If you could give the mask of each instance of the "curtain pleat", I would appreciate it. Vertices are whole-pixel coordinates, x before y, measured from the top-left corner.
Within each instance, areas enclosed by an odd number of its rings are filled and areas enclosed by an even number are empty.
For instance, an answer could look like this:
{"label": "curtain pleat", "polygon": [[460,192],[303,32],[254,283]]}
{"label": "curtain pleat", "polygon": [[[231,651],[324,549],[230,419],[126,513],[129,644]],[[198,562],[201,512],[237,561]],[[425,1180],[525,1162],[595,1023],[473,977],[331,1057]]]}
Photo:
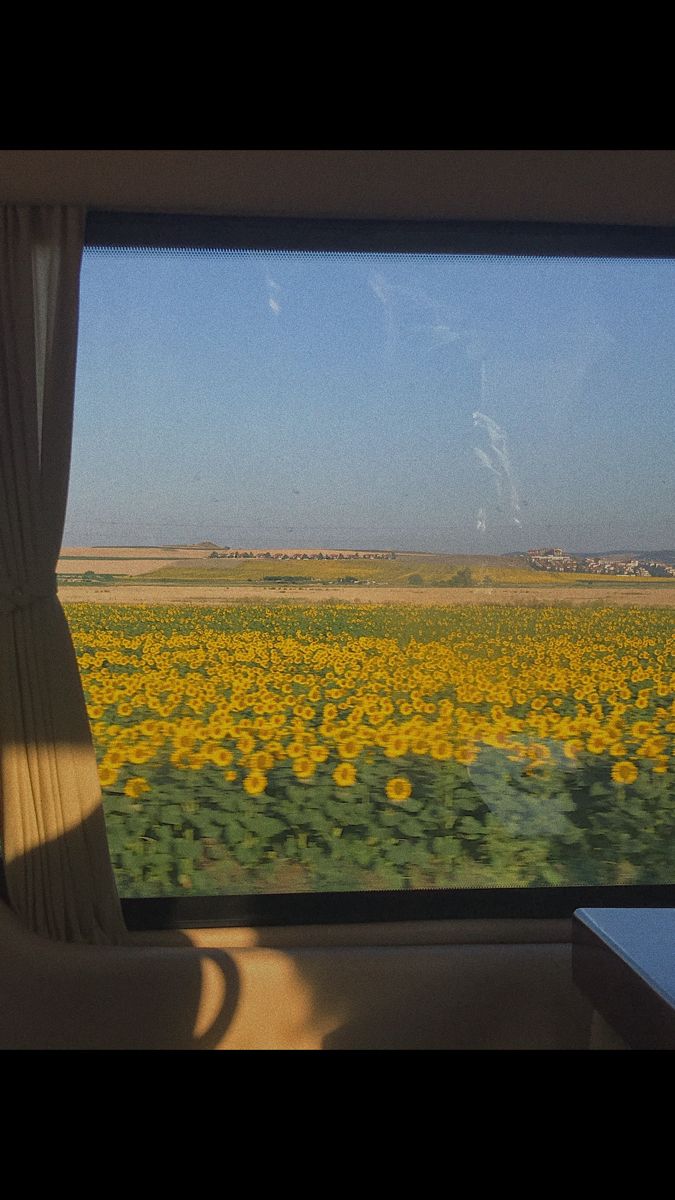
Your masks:
{"label": "curtain pleat", "polygon": [[128,941],[110,861],[94,752],[76,658],[67,622],[56,594],[56,568],[64,526],[71,449],[80,274],[85,212],[73,207],[33,207],[0,205],[0,800],[2,839],[8,893],[12,907],[33,932],[58,940],[115,945]]}

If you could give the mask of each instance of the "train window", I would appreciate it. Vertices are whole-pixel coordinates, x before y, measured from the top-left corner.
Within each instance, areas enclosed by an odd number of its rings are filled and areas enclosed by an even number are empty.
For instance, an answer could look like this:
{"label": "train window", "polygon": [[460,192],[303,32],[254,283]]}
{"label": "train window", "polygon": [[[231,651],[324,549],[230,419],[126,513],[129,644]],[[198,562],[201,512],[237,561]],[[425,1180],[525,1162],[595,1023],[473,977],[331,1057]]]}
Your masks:
{"label": "train window", "polygon": [[92,213],[83,265],[75,423],[69,508],[58,581],[79,659],[99,761],[111,854],[125,902],[191,899],[198,912],[346,916],[565,913],[587,897],[669,897],[675,876],[673,437],[675,265],[670,231],[340,222],[253,221]]}

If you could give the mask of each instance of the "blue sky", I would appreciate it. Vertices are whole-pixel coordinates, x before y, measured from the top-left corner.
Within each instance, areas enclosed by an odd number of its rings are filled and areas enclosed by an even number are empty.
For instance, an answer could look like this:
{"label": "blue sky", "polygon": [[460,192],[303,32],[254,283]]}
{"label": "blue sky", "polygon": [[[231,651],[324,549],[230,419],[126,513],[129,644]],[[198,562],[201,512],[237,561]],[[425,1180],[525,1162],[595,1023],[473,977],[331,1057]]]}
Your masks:
{"label": "blue sky", "polygon": [[377,255],[144,253],[86,253],[83,262],[74,439],[65,545],[154,544],[208,540],[232,546],[341,546],[495,553],[553,544],[574,550],[674,547],[675,262]]}

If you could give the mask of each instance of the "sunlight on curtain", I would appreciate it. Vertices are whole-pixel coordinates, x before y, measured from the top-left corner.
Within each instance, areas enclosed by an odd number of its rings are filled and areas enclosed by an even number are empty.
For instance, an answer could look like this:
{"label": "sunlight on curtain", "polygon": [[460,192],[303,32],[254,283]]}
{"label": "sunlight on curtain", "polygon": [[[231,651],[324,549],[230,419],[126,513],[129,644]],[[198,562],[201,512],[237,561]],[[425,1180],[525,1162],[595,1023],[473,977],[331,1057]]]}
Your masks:
{"label": "sunlight on curtain", "polygon": [[79,674],[68,626],[56,594],[56,565],[61,543],[68,487],[73,411],[80,269],[85,211],[67,207],[31,207],[0,205],[0,800],[2,807],[2,838],[9,896],[15,912],[33,932],[59,940],[93,943],[120,943],[127,940],[109,856],[96,764]]}

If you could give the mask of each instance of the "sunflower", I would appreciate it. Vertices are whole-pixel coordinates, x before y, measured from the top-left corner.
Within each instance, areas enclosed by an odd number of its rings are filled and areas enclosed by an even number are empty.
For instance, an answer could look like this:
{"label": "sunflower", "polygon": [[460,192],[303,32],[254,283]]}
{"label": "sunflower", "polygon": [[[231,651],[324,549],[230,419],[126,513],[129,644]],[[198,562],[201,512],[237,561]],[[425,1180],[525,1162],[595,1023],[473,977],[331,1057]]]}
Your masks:
{"label": "sunflower", "polygon": [[319,745],[310,745],[308,752],[309,756],[313,762],[318,763],[325,762],[329,755],[329,751],[325,746]]}
{"label": "sunflower", "polygon": [[245,776],[243,783],[243,787],[248,794],[253,796],[263,794],[267,785],[267,776],[260,770],[255,769]]}
{"label": "sunflower", "polygon": [[103,763],[98,766],[98,775],[100,784],[102,788],[111,786],[117,781],[118,771],[113,765]]}
{"label": "sunflower", "polygon": [[386,795],[389,800],[395,803],[401,803],[408,799],[412,791],[412,786],[409,780],[403,776],[398,776],[388,779],[386,786]]}
{"label": "sunflower", "polygon": [[298,779],[307,780],[313,776],[316,770],[316,762],[307,756],[294,759],[293,768],[293,772]]}
{"label": "sunflower", "polygon": [[454,755],[456,761],[463,765],[469,765],[473,763],[477,756],[477,755],[472,745],[465,744],[458,747]]}
{"label": "sunflower", "polygon": [[603,733],[595,732],[587,740],[586,749],[592,753],[597,754],[601,754],[607,747],[607,739]]}
{"label": "sunflower", "polygon": [[453,751],[451,743],[444,739],[436,739],[431,744],[430,753],[432,758],[437,761],[444,761],[452,757]]}
{"label": "sunflower", "polygon": [[229,749],[223,746],[217,746],[211,753],[210,757],[212,762],[220,766],[229,766],[233,760],[233,754]]}
{"label": "sunflower", "polygon": [[265,772],[273,767],[275,762],[274,757],[267,749],[253,753],[250,757],[249,762],[250,767],[259,771]]}
{"label": "sunflower", "polygon": [[386,741],[384,748],[385,755],[390,758],[395,758],[400,757],[406,753],[408,749],[408,739],[400,734],[392,734]]}
{"label": "sunflower", "polygon": [[630,784],[634,782],[638,775],[638,771],[634,764],[627,760],[614,763],[611,773],[611,777],[614,782],[620,784]]}
{"label": "sunflower", "polygon": [[348,737],[341,740],[337,743],[337,748],[339,756],[344,759],[352,759],[358,757],[362,748],[362,744],[360,740],[354,737]]}
{"label": "sunflower", "polygon": [[356,781],[356,770],[352,763],[348,762],[343,762],[336,767],[332,773],[332,777],[335,783],[340,787],[345,787],[352,786]]}
{"label": "sunflower", "polygon": [[130,778],[126,783],[124,789],[125,795],[135,799],[144,793],[151,790],[147,780],[143,777],[139,776]]}

